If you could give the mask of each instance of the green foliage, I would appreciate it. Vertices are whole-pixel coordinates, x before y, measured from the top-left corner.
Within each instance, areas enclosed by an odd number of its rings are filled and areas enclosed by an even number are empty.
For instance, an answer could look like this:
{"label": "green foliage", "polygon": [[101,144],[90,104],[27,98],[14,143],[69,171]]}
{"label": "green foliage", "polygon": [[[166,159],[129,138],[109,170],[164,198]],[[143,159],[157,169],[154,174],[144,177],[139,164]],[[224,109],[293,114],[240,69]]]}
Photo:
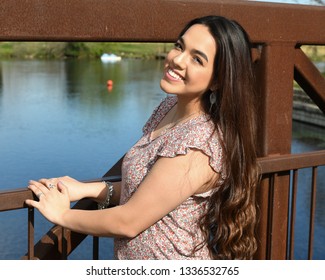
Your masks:
{"label": "green foliage", "polygon": [[4,43],[0,43],[0,57],[11,57],[13,53],[13,43],[11,42],[2,42]]}
{"label": "green foliage", "polygon": [[302,46],[301,48],[312,61],[325,61],[325,46],[319,46],[309,45],[305,45],[307,46]]}
{"label": "green foliage", "polygon": [[170,44],[160,43],[103,43],[105,42],[99,43],[92,43],[94,42],[86,44],[90,50],[89,55],[92,57],[100,57],[104,53],[113,53],[120,56],[124,57],[141,58],[153,58],[157,55],[161,53],[166,53],[170,48]]}
{"label": "green foliage", "polygon": [[50,59],[63,57],[62,56],[65,43],[55,42],[0,42],[0,57],[5,58],[25,58],[32,59],[36,58],[43,59]]}
{"label": "green foliage", "polygon": [[50,59],[73,58],[99,58],[104,53],[113,53],[122,57],[143,58],[153,58],[157,55],[167,52],[171,47],[171,44],[161,43],[124,43],[102,42],[0,42],[0,58],[16,58],[31,59],[35,58],[40,59]]}
{"label": "green foliage", "polygon": [[88,52],[89,51],[87,45],[86,47],[85,43],[79,42],[67,42],[65,46],[63,52],[64,57],[78,58],[79,57],[85,56]]}

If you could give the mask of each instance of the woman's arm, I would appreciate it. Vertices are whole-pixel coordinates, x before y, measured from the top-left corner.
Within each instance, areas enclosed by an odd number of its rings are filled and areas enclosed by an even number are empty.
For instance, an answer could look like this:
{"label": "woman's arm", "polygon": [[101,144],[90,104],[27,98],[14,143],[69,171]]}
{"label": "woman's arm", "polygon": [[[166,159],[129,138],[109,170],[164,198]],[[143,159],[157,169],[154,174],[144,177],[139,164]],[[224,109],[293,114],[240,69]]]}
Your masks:
{"label": "woman's arm", "polygon": [[40,202],[30,200],[26,201],[27,204],[35,207],[48,219],[54,223],[78,232],[100,236],[117,236],[134,237],[158,221],[195,193],[200,193],[208,190],[211,179],[215,179],[218,174],[213,171],[209,165],[209,158],[204,154],[199,151],[191,150],[188,154],[171,158],[160,158],[146,177],[137,190],[126,204],[103,210],[96,210],[90,211],[70,209],[68,203],[68,189],[62,184],[58,183],[58,188],[49,190],[42,184],[31,185],[30,187],[36,195],[40,190],[45,194],[40,197]]}

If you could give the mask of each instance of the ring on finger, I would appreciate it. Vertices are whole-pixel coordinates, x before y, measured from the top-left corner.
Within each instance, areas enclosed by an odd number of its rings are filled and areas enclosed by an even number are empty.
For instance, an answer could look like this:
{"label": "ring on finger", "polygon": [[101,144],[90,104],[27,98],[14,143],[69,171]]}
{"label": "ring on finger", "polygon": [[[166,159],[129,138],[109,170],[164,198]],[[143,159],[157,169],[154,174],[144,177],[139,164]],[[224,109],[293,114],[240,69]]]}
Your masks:
{"label": "ring on finger", "polygon": [[48,186],[49,189],[51,189],[55,187],[55,185],[50,183]]}

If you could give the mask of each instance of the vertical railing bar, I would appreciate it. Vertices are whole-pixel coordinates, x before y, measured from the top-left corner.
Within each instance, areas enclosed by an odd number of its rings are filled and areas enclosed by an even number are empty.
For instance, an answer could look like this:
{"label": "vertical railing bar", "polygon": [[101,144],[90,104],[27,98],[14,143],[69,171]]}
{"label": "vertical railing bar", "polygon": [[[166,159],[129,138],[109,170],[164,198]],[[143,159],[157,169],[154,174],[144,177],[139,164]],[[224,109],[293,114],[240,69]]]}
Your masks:
{"label": "vertical railing bar", "polygon": [[294,229],[295,225],[296,211],[296,202],[297,194],[298,174],[298,170],[294,168],[293,173],[292,193],[291,200],[291,211],[290,230],[290,234],[289,251],[289,255],[288,257],[291,261],[294,257],[294,235],[295,231]]}
{"label": "vertical railing bar", "polygon": [[291,205],[292,189],[293,181],[292,177],[293,177],[291,170],[289,170],[289,188],[288,186],[289,191],[288,200],[287,205],[288,203],[287,214],[287,231],[286,244],[285,259],[288,259],[289,252],[290,246],[290,237],[291,237],[290,233],[291,233],[290,229],[291,221],[291,217],[290,212],[291,214],[290,208],[291,210]]}
{"label": "vertical railing bar", "polygon": [[61,252],[61,256],[63,260],[67,260],[67,240],[66,231],[64,227],[62,227],[62,241],[61,239],[62,245],[61,243],[62,248]]}
{"label": "vertical railing bar", "polygon": [[97,236],[93,236],[93,260],[99,260],[99,237]]}
{"label": "vertical railing bar", "polygon": [[35,212],[33,207],[28,207],[28,244],[28,259],[30,260],[34,258],[34,221],[34,212]]}
{"label": "vertical railing bar", "polygon": [[310,260],[312,259],[313,251],[314,231],[314,221],[315,217],[316,199],[316,187],[317,179],[316,181],[317,175],[317,166],[314,166],[312,169],[312,181],[311,200],[310,218],[309,235],[309,240],[308,259]]}
{"label": "vertical railing bar", "polygon": [[271,259],[272,253],[272,246],[273,240],[272,242],[273,228],[273,217],[274,197],[274,193],[275,177],[276,173],[272,173],[269,180],[269,189],[268,214],[268,220],[267,239],[267,259]]}

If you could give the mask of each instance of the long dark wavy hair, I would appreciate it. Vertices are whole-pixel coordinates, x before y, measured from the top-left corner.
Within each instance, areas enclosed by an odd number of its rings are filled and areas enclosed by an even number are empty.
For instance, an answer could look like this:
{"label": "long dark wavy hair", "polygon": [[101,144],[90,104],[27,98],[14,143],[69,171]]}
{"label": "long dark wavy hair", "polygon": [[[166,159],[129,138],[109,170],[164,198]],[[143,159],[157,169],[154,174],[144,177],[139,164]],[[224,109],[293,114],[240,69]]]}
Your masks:
{"label": "long dark wavy hair", "polygon": [[[255,235],[256,216],[255,192],[258,181],[258,171],[256,159],[256,104],[255,83],[249,38],[244,29],[236,22],[220,16],[207,16],[195,19],[188,23],[181,33],[180,38],[193,24],[201,24],[207,26],[217,45],[217,51],[214,63],[214,70],[213,79],[210,89],[201,97],[205,113],[210,115],[216,127],[216,134],[220,130],[222,135],[219,135],[223,141],[225,179],[221,182],[213,182],[214,192],[208,203],[207,211],[200,221],[200,226],[207,238],[202,246],[207,244],[211,255],[214,259],[252,259],[257,247]],[[217,100],[211,108],[210,97],[212,93],[216,94]]]}

